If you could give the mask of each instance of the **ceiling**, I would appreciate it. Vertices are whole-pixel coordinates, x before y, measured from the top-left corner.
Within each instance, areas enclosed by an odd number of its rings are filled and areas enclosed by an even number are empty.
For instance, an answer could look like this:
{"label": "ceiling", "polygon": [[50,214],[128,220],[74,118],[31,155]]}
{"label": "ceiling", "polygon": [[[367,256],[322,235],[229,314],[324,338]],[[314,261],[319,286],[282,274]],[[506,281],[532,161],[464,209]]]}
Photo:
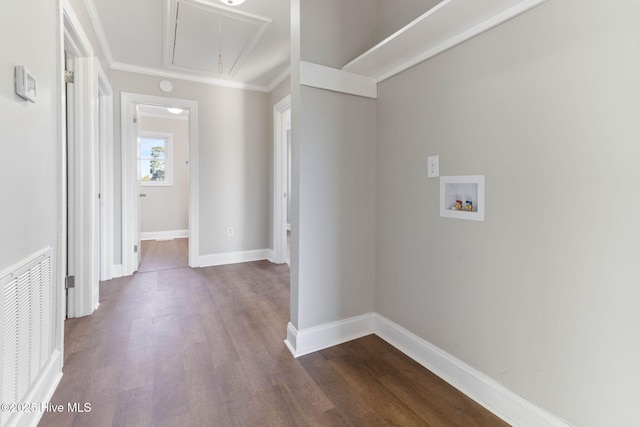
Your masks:
{"label": "ceiling", "polygon": [[290,0],[249,0],[238,6],[228,6],[217,0],[85,0],[110,66],[114,69],[137,72],[172,78],[182,78],[203,82],[267,91],[272,89],[289,74],[290,40]]}

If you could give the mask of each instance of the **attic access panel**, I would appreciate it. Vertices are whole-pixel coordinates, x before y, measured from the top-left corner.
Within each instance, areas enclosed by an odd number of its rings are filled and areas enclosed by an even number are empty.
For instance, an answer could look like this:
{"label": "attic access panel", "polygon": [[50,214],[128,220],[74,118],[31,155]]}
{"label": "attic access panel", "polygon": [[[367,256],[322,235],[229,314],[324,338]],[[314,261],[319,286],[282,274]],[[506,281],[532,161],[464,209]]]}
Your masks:
{"label": "attic access panel", "polygon": [[[168,24],[168,42],[165,47],[165,65],[174,68],[200,71],[206,74],[216,75],[233,76],[242,65],[243,61],[253,48],[270,20],[260,17],[241,13],[212,5],[191,0],[171,0],[171,13]],[[219,50],[222,55],[223,73],[219,73],[218,64]]]}

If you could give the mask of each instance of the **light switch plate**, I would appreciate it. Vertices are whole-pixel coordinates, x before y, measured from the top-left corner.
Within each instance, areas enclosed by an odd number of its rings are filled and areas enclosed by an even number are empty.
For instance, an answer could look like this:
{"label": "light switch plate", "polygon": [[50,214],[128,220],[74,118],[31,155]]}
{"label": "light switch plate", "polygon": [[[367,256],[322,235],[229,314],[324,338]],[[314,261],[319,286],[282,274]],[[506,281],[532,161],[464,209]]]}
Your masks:
{"label": "light switch plate", "polygon": [[440,156],[437,155],[433,156],[428,156],[428,177],[430,178],[435,177],[439,177],[439,157]]}
{"label": "light switch plate", "polygon": [[16,94],[28,101],[35,103],[37,98],[37,88],[36,79],[28,72],[24,66],[15,66],[15,78]]}

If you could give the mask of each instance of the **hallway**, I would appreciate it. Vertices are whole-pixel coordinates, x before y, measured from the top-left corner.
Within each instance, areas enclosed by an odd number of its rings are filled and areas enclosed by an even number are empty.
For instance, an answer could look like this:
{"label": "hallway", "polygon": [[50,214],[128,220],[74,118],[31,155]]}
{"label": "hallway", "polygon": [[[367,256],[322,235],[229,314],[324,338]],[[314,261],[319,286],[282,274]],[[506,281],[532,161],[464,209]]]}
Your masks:
{"label": "hallway", "polygon": [[[370,336],[297,359],[293,358],[283,343],[289,312],[289,267],[262,261],[257,262],[199,269],[177,268],[137,273],[133,276],[101,283],[100,308],[93,316],[66,320],[64,376],[50,403],[67,407],[68,403],[90,404],[90,410],[83,413],[45,413],[40,426],[374,426],[391,425],[414,426],[502,426],[506,424],[377,337]],[[144,255],[146,264],[162,268],[162,262],[152,254],[167,253],[170,242],[160,242],[160,246]]]}

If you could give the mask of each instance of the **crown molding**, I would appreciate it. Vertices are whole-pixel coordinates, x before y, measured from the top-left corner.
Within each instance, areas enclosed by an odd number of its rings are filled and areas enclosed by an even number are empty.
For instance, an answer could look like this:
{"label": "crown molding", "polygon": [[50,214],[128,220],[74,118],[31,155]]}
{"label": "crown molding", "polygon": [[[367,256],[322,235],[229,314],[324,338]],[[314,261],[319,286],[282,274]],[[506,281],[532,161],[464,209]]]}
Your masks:
{"label": "crown molding", "polygon": [[114,62],[114,59],[104,31],[103,27],[93,0],[83,0],[83,1],[88,13],[97,36],[98,40],[106,59],[108,65],[111,67]]}
{"label": "crown molding", "polygon": [[[265,86],[232,81],[202,76],[195,76],[190,74],[173,71],[168,71],[147,67],[136,66],[115,61],[95,5],[94,0],[83,0],[101,48],[104,54],[108,65],[111,69],[155,76],[178,79],[218,86],[234,88],[269,93],[290,75],[290,69],[289,67],[279,75],[269,84]],[[78,21],[68,0],[65,0],[65,10],[69,10],[76,22]],[[250,14],[242,13],[243,17],[258,18],[270,22],[268,19],[256,16]],[[239,13],[232,9],[221,6],[216,7],[222,11]],[[194,0],[197,4],[203,1]]]}
{"label": "crown molding", "polygon": [[267,87],[269,92],[271,92],[279,85],[291,74],[290,67],[287,67],[284,71],[273,80]]}
{"label": "crown molding", "polygon": [[168,78],[178,79],[200,83],[208,84],[218,86],[262,92],[268,93],[270,91],[269,87],[257,85],[248,84],[240,82],[225,80],[202,76],[195,76],[182,73],[164,71],[152,68],[137,66],[115,62],[111,66],[112,69],[116,70],[136,73]]}
{"label": "crown molding", "polygon": [[444,0],[416,19],[369,50],[342,67],[342,70],[375,78],[378,83],[462,43],[542,3],[547,0]]}
{"label": "crown molding", "polygon": [[69,0],[65,0],[63,3],[63,28],[65,36],[65,43],[69,41],[71,50],[76,56],[80,56],[89,57],[94,55],[93,47],[90,42]]}

